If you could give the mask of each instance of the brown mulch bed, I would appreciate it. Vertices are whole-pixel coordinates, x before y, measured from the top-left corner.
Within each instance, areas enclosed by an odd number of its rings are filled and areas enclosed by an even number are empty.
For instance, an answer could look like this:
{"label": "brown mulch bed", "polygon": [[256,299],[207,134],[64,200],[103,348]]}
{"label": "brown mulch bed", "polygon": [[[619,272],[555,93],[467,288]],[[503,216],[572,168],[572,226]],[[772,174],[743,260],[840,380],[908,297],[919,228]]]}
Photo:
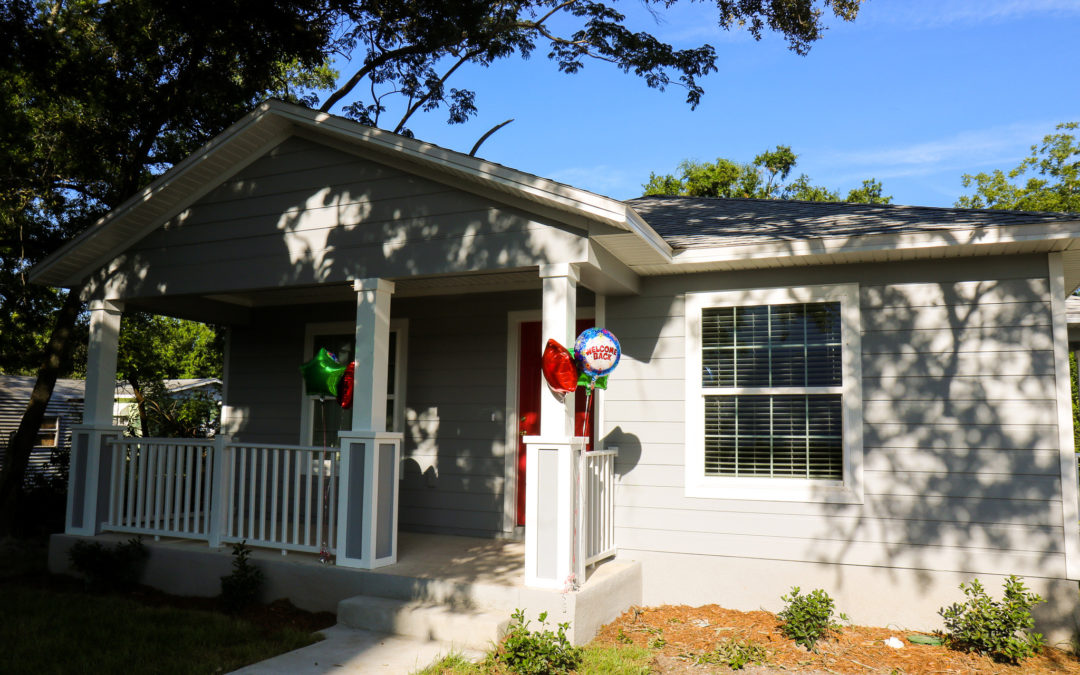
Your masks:
{"label": "brown mulch bed", "polygon": [[[768,661],[761,667],[747,666],[745,672],[756,673],[778,672],[852,674],[879,673],[986,673],[1016,675],[1029,673],[1044,674],[1080,673],[1080,661],[1067,652],[1047,647],[1038,655],[1017,666],[996,663],[987,657],[953,651],[945,647],[913,644],[906,638],[917,633],[876,627],[845,626],[839,636],[818,643],[818,653],[810,652],[784,636],[779,630],[776,615],[763,611],[742,612],[708,605],[703,607],[671,606],[632,608],[601,629],[595,642],[611,645],[631,644],[650,648],[655,655],[654,673],[679,673],[732,672],[725,666],[697,664],[697,657],[712,651],[718,644],[728,640],[749,641],[763,647],[768,654]],[[902,648],[892,648],[883,643],[889,637],[897,637],[904,643]]]}

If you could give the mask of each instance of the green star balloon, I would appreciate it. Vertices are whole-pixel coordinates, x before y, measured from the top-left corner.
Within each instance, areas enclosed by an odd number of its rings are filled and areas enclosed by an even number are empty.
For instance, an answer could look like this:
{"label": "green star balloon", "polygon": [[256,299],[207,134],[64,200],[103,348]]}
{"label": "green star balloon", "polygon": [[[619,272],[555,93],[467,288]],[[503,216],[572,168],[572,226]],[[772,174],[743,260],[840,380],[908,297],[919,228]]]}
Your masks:
{"label": "green star balloon", "polygon": [[301,365],[300,370],[303,376],[307,394],[312,395],[329,396],[336,397],[338,386],[347,367],[341,364],[324,348],[320,348],[318,354],[311,360]]}

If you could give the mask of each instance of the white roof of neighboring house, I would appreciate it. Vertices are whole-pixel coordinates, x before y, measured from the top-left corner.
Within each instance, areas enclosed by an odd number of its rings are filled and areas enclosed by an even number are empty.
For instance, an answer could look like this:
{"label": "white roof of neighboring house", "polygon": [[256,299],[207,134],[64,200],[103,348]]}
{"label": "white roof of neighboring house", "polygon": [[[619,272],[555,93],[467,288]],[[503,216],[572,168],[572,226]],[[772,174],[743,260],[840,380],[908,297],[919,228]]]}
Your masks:
{"label": "white roof of neighboring house", "polygon": [[[0,398],[9,399],[29,399],[36,381],[37,376],[0,375]],[[54,388],[52,400],[82,401],[85,394],[85,379],[58,379]],[[177,393],[215,385],[219,386],[223,383],[217,378],[192,378],[188,379],[170,379],[164,381],[167,390],[172,393]],[[126,381],[117,381],[115,398],[129,398],[135,395]]]}

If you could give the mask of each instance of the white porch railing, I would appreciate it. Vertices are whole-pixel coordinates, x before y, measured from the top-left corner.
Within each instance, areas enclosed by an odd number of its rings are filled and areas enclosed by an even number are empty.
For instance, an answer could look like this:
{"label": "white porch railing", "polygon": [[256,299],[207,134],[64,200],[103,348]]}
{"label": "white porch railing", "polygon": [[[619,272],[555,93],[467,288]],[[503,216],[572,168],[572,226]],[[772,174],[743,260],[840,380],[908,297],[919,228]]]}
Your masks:
{"label": "white porch railing", "polygon": [[587,452],[580,452],[578,474],[580,478],[579,505],[579,556],[583,566],[588,566],[616,554],[613,511],[614,479],[614,463],[618,453],[617,448]]}
{"label": "white porch railing", "polygon": [[331,554],[335,551],[337,536],[337,498],[340,458],[339,450],[320,447],[230,443],[226,446],[225,475],[237,478],[228,481],[222,542],[247,540],[252,545],[300,551],[319,552],[324,546]]}
{"label": "white porch railing", "polygon": [[112,475],[107,529],[123,532],[206,539],[210,534],[212,503],[216,478],[214,474],[214,456],[217,449],[213,440],[115,438],[105,441],[112,453],[111,469]]}
{"label": "white porch railing", "polygon": [[318,447],[235,443],[221,436],[214,440],[119,438],[106,441],[112,453],[109,518],[103,529],[120,532],[201,539],[216,544],[246,540],[252,545],[290,550],[319,552],[324,546],[333,554],[337,535],[337,497],[340,451]]}
{"label": "white porch railing", "polygon": [[[105,441],[111,455],[111,491],[109,497],[109,519],[102,529],[128,533],[200,539],[215,545],[246,540],[250,545],[287,550],[336,553],[340,472],[340,450],[319,447],[236,443],[223,436],[213,440],[116,438]],[[581,569],[616,554],[613,511],[615,448],[590,452],[577,451],[577,561]]]}

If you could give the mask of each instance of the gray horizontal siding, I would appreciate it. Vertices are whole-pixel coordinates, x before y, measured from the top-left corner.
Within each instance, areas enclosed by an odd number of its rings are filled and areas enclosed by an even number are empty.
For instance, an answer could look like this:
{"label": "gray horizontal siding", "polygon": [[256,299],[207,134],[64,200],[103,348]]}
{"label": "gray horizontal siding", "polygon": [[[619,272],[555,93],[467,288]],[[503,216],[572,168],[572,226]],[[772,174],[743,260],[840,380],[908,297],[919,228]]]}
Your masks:
{"label": "gray horizontal siding", "polygon": [[354,278],[389,277],[536,266],[545,262],[583,259],[586,251],[582,231],[559,222],[544,220],[496,201],[415,176],[303,139],[293,138],[256,161],[157,230],[136,243],[114,264],[113,282],[128,297],[159,295],[164,287],[171,294],[215,292],[319,283],[347,282]]}
{"label": "gray horizontal siding", "polygon": [[539,291],[393,300],[392,315],[409,320],[409,342],[405,442],[403,451],[405,476],[399,498],[401,528],[419,531],[487,537],[502,532],[505,495],[507,312],[540,309],[541,296]]}
{"label": "gray horizontal siding", "polygon": [[[937,264],[860,265],[647,279],[640,296],[607,299],[607,324],[623,344],[623,358],[605,394],[605,443],[620,447],[616,496],[617,545],[632,557],[634,551],[670,551],[696,555],[733,555],[781,560],[1063,576],[1063,539],[1053,351],[1045,256],[1021,256],[993,261],[956,261],[944,266]],[[687,498],[684,491],[685,386],[683,292],[853,282],[860,283],[864,417],[864,499],[861,505]]]}

